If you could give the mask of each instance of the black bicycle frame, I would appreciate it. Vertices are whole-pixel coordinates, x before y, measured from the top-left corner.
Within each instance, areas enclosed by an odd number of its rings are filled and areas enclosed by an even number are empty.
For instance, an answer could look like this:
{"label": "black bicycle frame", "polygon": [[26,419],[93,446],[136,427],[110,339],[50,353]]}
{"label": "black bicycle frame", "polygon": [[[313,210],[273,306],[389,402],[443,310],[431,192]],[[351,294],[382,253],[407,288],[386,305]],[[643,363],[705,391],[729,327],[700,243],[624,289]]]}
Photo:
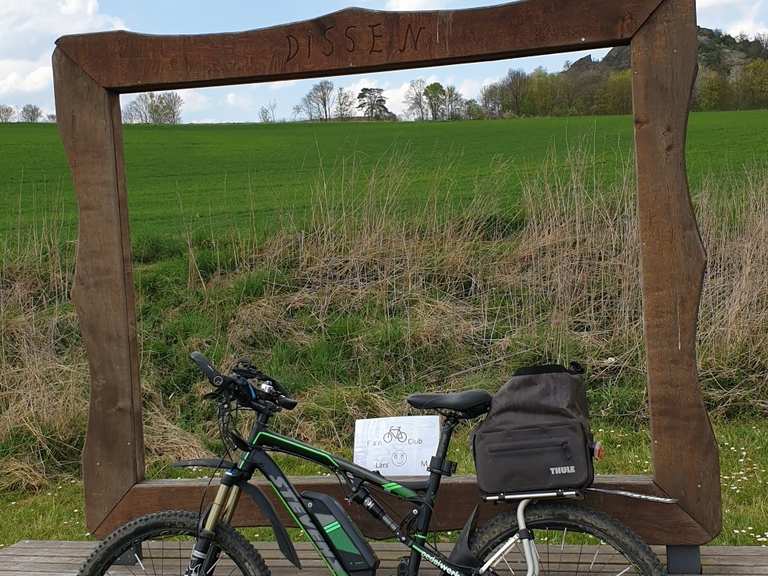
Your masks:
{"label": "black bicycle frame", "polygon": [[[453,563],[443,554],[426,546],[433,505],[443,475],[450,471],[450,466],[446,466],[446,457],[452,433],[459,421],[448,417],[442,427],[437,453],[430,463],[430,475],[424,490],[420,493],[376,473],[302,442],[266,430],[266,418],[260,418],[252,431],[249,450],[245,452],[239,464],[228,473],[240,476],[247,482],[257,469],[263,474],[296,524],[306,532],[330,570],[336,576],[349,576],[323,535],[323,527],[316,523],[296,490],[267,451],[276,451],[301,458],[322,465],[335,473],[344,480],[350,490],[350,499],[361,505],[388,528],[399,541],[411,549],[408,565],[408,576],[417,576],[422,556],[446,573],[452,576],[470,576],[477,571]],[[415,532],[411,534],[401,531],[399,526],[384,510],[367,490],[366,485],[376,486],[393,495],[412,503],[415,517]]]}

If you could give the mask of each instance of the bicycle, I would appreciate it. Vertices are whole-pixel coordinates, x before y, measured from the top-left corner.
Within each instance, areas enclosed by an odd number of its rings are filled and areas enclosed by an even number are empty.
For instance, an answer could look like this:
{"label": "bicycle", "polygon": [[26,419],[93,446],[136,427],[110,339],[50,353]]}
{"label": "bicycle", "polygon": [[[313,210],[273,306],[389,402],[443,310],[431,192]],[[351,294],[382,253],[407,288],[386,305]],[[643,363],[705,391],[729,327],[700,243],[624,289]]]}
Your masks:
{"label": "bicycle", "polygon": [[[205,395],[218,403],[219,425],[223,438],[243,452],[238,462],[196,460],[179,463],[183,466],[225,467],[213,502],[205,513],[169,511],[146,515],[119,528],[103,541],[80,568],[79,576],[134,573],[201,575],[230,574],[265,576],[271,574],[259,552],[229,524],[240,497],[244,494],[254,500],[270,520],[279,549],[294,566],[301,568],[300,558],[271,503],[250,480],[257,471],[264,476],[295,523],[305,531],[329,571],[336,576],[374,576],[379,563],[372,548],[338,502],[327,495],[297,491],[269,453],[280,452],[320,464],[336,474],[348,494],[347,500],[363,507],[410,552],[399,561],[398,576],[417,576],[423,559],[450,576],[494,576],[525,571],[527,576],[556,572],[662,575],[665,571],[653,551],[631,531],[607,515],[580,505],[578,491],[564,491],[490,496],[485,499],[510,500],[518,505],[514,510],[503,511],[479,527],[474,510],[448,556],[428,541],[433,505],[443,477],[454,473],[457,465],[447,459],[449,442],[456,427],[486,414],[492,399],[487,391],[475,390],[449,394],[413,394],[406,399],[414,409],[437,411],[443,418],[438,450],[430,462],[428,479],[418,485],[405,485],[305,443],[269,430],[270,419],[283,410],[292,410],[297,404],[278,381],[241,360],[229,375],[220,374],[204,356],[196,352],[190,356],[212,384],[215,392]],[[403,520],[394,519],[375,497],[381,492],[408,501],[412,512]],[[254,411],[254,421],[247,441],[232,426],[233,412],[244,409]],[[660,501],[664,499],[623,492],[627,496]]]}
{"label": "bicycle", "polygon": [[407,440],[407,436],[406,432],[402,431],[400,427],[391,426],[387,433],[384,434],[383,439],[384,443],[391,443],[394,439],[401,443],[403,443]]}

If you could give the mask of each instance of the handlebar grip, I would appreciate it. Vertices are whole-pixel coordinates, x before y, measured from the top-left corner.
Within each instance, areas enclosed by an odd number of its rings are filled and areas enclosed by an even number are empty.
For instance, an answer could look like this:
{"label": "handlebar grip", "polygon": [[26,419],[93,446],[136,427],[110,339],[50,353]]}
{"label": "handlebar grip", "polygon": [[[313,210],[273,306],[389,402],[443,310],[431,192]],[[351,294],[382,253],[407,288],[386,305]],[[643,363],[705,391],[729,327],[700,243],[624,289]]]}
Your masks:
{"label": "handlebar grip", "polygon": [[295,408],[298,403],[296,399],[290,398],[286,396],[280,396],[277,401],[278,405],[283,408],[287,410],[291,410]]}
{"label": "handlebar grip", "polygon": [[210,361],[202,354],[197,351],[190,353],[190,357],[198,367],[214,386],[221,386],[224,382],[224,376],[219,373],[212,365]]}

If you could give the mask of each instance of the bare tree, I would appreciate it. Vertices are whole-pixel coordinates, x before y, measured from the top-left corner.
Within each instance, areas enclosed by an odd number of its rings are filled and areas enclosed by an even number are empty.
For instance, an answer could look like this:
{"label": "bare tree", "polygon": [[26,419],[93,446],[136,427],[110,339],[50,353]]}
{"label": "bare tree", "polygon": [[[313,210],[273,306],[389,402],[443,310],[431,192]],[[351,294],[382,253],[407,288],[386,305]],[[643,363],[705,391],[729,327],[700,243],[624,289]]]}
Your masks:
{"label": "bare tree", "polygon": [[153,95],[141,94],[135,99],[127,104],[122,110],[122,118],[124,123],[139,124],[151,124],[148,101],[149,102]]}
{"label": "bare tree", "polygon": [[464,116],[465,102],[464,98],[456,87],[452,85],[450,85],[445,88],[445,115],[450,120],[456,120],[460,119]]}
{"label": "bare tree", "polygon": [[427,101],[425,95],[426,82],[422,79],[411,80],[404,102],[406,104],[407,110],[409,115],[417,120],[425,120],[427,116]]}
{"label": "bare tree", "polygon": [[43,114],[41,109],[37,106],[32,104],[25,104],[20,113],[20,121],[23,122],[35,123],[39,121]]}
{"label": "bare tree", "polygon": [[14,107],[4,104],[0,104],[0,123],[7,123],[12,121],[15,115],[15,111]]}
{"label": "bare tree", "polygon": [[141,94],[128,104],[122,111],[123,120],[128,123],[159,124],[177,124],[181,122],[181,109],[184,101],[177,92],[165,92],[163,93],[145,93]]}
{"label": "bare tree", "polygon": [[272,100],[269,104],[260,107],[259,112],[259,116],[262,123],[272,123],[276,122],[276,114],[277,102]]}
{"label": "bare tree", "polygon": [[299,107],[303,116],[310,121],[319,119],[323,116],[317,105],[317,103],[310,95],[309,93],[303,97],[300,103]]}
{"label": "bare tree", "polygon": [[351,118],[354,114],[354,94],[350,91],[343,88],[339,87],[336,93],[335,100],[335,117],[343,120]]}
{"label": "bare tree", "polygon": [[306,109],[311,111],[310,119],[319,119],[327,121],[331,119],[334,106],[334,84],[328,80],[324,80],[314,85],[306,96],[304,105]]}
{"label": "bare tree", "polygon": [[46,117],[47,122],[56,123],[57,119],[56,114],[47,114]]}
{"label": "bare tree", "polygon": [[293,119],[296,120],[300,119],[304,114],[305,110],[302,104],[297,104],[293,106],[292,111]]}

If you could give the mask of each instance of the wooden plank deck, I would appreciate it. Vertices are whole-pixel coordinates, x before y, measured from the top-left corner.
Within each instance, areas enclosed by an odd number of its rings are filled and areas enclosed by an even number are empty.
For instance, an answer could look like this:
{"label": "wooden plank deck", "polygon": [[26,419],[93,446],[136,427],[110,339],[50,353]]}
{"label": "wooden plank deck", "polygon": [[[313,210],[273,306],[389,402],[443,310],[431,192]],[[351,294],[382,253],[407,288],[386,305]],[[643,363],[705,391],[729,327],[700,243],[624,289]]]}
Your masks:
{"label": "wooden plank deck", "polygon": [[[96,542],[44,541],[25,540],[0,551],[0,576],[75,576],[82,562],[95,546]],[[707,576],[768,576],[768,547],[733,547],[709,546],[702,548],[703,574]],[[273,542],[257,542],[256,546],[275,576],[286,576],[299,574],[298,570],[288,563]],[[406,549],[395,543],[381,543],[373,544],[377,554],[381,561],[377,574],[381,576],[392,576],[396,574],[397,559],[406,554]],[[328,574],[321,561],[309,543],[304,542],[295,544],[303,565],[302,576],[319,576]],[[567,559],[576,557],[577,547],[564,546],[562,568],[559,572],[567,573]],[[432,566],[423,562],[422,573],[436,576],[439,572]],[[601,555],[606,574],[615,574],[611,569],[612,560]],[[168,553],[168,565],[178,566],[179,556]],[[665,561],[665,547],[653,547],[657,554]],[[125,570],[125,574],[141,573],[137,568]],[[447,552],[450,548],[450,544],[439,546]],[[172,573],[180,574],[178,568]],[[588,554],[582,550],[580,554]]]}

